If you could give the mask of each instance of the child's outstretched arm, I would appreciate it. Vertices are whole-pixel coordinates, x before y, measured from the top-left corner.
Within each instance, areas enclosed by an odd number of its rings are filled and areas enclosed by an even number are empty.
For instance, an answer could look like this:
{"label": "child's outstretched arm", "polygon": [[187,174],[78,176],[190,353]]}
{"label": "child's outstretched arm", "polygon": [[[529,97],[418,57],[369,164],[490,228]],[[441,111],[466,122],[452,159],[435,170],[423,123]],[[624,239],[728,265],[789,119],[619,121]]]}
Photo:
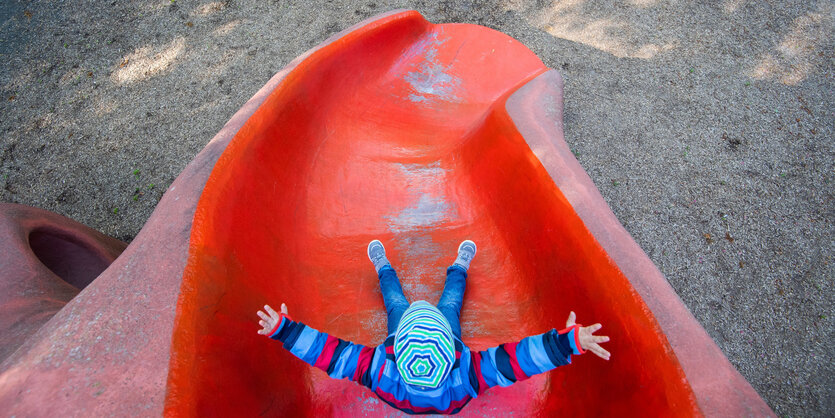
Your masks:
{"label": "child's outstretched arm", "polygon": [[257,313],[260,318],[259,324],[262,328],[258,333],[282,342],[285,349],[305,362],[326,372],[330,377],[338,379],[343,378],[355,381],[371,388],[371,377],[370,368],[375,349],[336,338],[294,321],[289,317],[286,305],[282,303],[280,314],[276,312],[268,305],[264,305],[264,311],[259,310]]}
{"label": "child's outstretched arm", "polygon": [[479,394],[494,386],[507,386],[537,374],[546,372],[562,365],[569,364],[571,355],[583,354],[587,350],[606,360],[610,359],[610,353],[599,345],[610,340],[607,336],[592,335],[603,326],[599,323],[586,327],[576,324],[576,315],[571,312],[566,323],[566,328],[560,331],[552,330],[543,334],[527,337],[516,343],[507,343],[482,351],[472,353],[471,379]]}

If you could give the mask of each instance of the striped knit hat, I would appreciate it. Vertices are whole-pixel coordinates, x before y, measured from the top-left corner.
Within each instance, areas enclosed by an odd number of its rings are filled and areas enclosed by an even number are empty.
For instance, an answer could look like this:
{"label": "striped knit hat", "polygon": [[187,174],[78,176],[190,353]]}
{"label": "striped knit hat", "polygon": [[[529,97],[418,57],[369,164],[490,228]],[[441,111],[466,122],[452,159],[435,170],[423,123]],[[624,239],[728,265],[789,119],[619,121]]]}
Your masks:
{"label": "striped knit hat", "polygon": [[436,388],[447,378],[455,360],[455,352],[452,331],[448,321],[436,307],[424,301],[415,301],[403,314],[395,334],[394,349],[397,368],[404,381],[408,384],[430,388]]}

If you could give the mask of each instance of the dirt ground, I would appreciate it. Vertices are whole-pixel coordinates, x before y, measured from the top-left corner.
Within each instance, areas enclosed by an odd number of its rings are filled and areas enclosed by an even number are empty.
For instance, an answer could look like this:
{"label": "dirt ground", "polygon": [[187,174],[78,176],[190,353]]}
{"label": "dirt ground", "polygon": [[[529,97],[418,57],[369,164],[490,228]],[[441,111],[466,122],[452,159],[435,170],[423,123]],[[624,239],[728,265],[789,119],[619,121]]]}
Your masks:
{"label": "dirt ground", "polygon": [[833,345],[835,178],[835,4],[831,1],[585,1],[274,1],[254,0],[32,1],[4,0],[0,12],[0,201],[27,204],[60,213],[128,242],[144,225],[165,189],[241,105],[284,65],[328,36],[367,17],[396,8],[417,9],[434,23],[461,22],[480,24],[505,32],[524,43],[566,78],[566,140],[622,223],[665,275],[685,303],[731,361],[779,416],[829,416],[835,411]]}

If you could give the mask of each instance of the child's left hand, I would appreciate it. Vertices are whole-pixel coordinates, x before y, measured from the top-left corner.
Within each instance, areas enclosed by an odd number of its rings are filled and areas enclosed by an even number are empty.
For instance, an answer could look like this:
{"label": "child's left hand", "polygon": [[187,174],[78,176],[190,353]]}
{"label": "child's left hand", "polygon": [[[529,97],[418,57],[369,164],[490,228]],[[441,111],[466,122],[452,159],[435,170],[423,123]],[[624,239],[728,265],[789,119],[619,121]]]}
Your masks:
{"label": "child's left hand", "polygon": [[[604,360],[609,360],[611,355],[608,351],[602,348],[599,344],[610,341],[608,336],[596,336],[592,334],[603,327],[600,323],[597,323],[587,327],[580,326],[578,330],[578,339],[583,350],[588,350]],[[576,324],[576,317],[575,312],[571,311],[566,323],[567,328]]]}
{"label": "child's left hand", "polygon": [[[281,315],[280,315],[268,305],[264,305],[264,309],[266,312],[260,310],[256,313],[263,319],[258,322],[263,328],[257,332],[263,335],[269,335],[275,328],[281,319]],[[282,314],[286,316],[288,313],[286,304],[282,303],[280,309]]]}

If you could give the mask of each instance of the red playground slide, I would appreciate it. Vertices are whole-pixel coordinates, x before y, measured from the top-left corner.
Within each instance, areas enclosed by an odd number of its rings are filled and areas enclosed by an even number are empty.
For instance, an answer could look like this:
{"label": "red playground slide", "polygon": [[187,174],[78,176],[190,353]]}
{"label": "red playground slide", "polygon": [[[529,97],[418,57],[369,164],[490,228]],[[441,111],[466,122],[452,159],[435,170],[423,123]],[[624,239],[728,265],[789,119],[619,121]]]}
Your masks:
{"label": "red playground slide", "polygon": [[150,219],[128,247],[56,215],[0,203],[0,331],[0,411],[9,416],[360,416],[399,415],[367,389],[351,382],[333,380],[289,354],[276,342],[258,334],[258,308],[286,303],[293,318],[319,330],[358,343],[375,346],[385,339],[386,317],[377,277],[365,251],[370,240],[380,238],[410,300],[437,301],[459,242],[472,238],[479,250],[471,266],[462,314],[463,341],[475,351],[563,326],[571,309],[586,326],[601,321],[612,357],[608,362],[589,354],[574,357],[572,364],[507,387],[488,390],[462,409],[465,416],[767,416],[774,415],[688,311],[662,275],[617,220],[563,140],[563,80],[521,43],[497,31],[471,24],[431,24],[415,11],[396,11],[369,19],[332,37],[283,69],[243,106],[168,189]]}
{"label": "red playground slide", "polygon": [[[576,358],[572,365],[506,388],[492,389],[470,403],[461,414],[477,416],[536,415],[692,415],[716,407],[714,395],[735,400],[728,408],[767,408],[743,379],[732,373],[750,404],[739,404],[738,394],[724,394],[720,386],[705,388],[713,393],[703,400],[652,310],[632,281],[648,270],[669,287],[630,238],[625,259],[608,254],[588,224],[625,234],[563,142],[561,128],[561,79],[525,47],[507,35],[472,24],[430,24],[414,11],[387,15],[335,39],[299,62],[242,127],[215,166],[198,204],[174,333],[167,411],[172,413],[270,415],[305,410],[305,414],[351,416],[395,413],[363,386],[335,380],[286,353],[277,343],[256,334],[254,312],[263,305],[286,302],[293,317],[315,328],[358,343],[375,346],[385,339],[386,318],[376,274],[364,251],[370,239],[383,240],[410,300],[438,301],[446,268],[452,261],[459,242],[466,238],[476,241],[480,250],[471,268],[462,316],[463,340],[477,350],[563,326],[570,310],[576,310],[581,320],[603,322],[613,360],[606,362],[589,355]],[[708,338],[721,365],[707,360],[696,365],[706,372],[731,367]],[[687,315],[684,326],[699,327],[682,306],[677,312]],[[687,339],[707,339],[702,329]],[[603,238],[620,243],[628,235]],[[663,303],[680,303],[673,293]]]}

